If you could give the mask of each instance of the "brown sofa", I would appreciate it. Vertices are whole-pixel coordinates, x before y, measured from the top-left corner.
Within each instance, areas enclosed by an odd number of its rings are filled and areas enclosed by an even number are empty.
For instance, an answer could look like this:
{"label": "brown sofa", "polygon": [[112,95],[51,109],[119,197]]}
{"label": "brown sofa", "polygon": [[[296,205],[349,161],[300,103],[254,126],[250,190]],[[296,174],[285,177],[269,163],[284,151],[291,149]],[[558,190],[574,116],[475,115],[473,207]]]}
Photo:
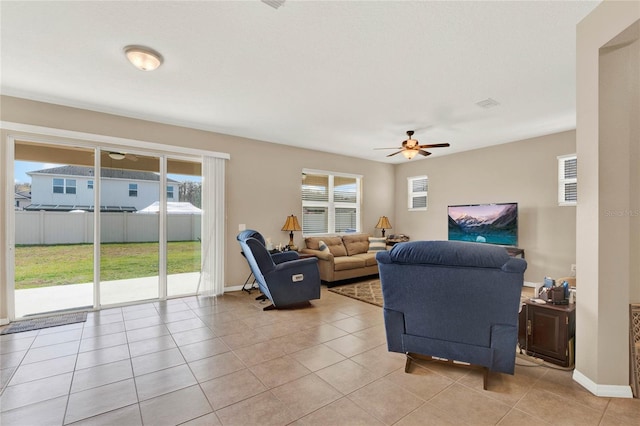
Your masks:
{"label": "brown sofa", "polygon": [[[353,278],[371,275],[378,274],[378,266],[375,252],[368,252],[369,248],[369,234],[349,234],[342,236],[334,236],[312,237],[305,238],[305,243],[306,247],[300,250],[301,253],[312,254],[318,258],[318,264],[321,280],[330,283],[337,281]],[[329,252],[320,251],[319,246],[319,241],[323,241],[328,246]]]}

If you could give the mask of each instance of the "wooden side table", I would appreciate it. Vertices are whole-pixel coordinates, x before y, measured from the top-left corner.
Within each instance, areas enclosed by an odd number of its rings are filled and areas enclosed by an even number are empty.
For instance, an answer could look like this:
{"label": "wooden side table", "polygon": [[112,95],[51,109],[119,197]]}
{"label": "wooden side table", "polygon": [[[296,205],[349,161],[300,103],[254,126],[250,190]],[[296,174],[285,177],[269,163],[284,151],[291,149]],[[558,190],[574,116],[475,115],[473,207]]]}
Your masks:
{"label": "wooden side table", "polygon": [[520,313],[519,322],[519,342],[521,347],[529,355],[537,357],[554,364],[564,367],[570,367],[574,365],[575,335],[575,304],[563,305],[539,304],[526,300]]}

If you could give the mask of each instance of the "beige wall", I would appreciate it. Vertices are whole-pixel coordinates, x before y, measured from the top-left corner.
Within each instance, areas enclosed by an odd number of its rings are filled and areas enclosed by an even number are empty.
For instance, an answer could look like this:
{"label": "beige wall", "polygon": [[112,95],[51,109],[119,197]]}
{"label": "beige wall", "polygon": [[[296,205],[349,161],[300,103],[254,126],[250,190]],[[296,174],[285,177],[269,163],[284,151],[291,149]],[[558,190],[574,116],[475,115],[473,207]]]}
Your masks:
{"label": "beige wall", "polygon": [[[392,218],[393,232],[405,233],[413,239],[447,239],[447,205],[510,202],[518,202],[519,212],[519,247],[524,248],[528,267],[524,277],[526,281],[541,282],[545,276],[559,277],[569,275],[571,263],[575,263],[575,207],[570,206],[558,207],[558,175],[557,156],[575,153],[575,131],[560,133],[451,155],[404,163],[397,167],[395,182],[396,200],[394,214]],[[407,177],[427,175],[429,180],[428,211],[407,211]]]}
{"label": "beige wall", "polygon": [[[118,137],[134,139],[161,144],[229,153],[231,157],[226,168],[226,280],[227,287],[241,285],[250,271],[241,254],[236,238],[239,223],[256,229],[276,242],[288,242],[288,233],[280,231],[288,214],[301,215],[300,189],[302,168],[308,168],[363,175],[362,231],[373,233],[378,217],[393,209],[393,166],[365,160],[274,144],[198,130],[155,123],[123,117],[9,97],[1,97],[1,120],[6,121]],[[5,265],[0,263],[0,301],[0,318],[7,318]],[[4,263],[6,242],[3,224],[0,228],[0,261]],[[6,199],[13,199],[1,193],[0,223],[4,224],[4,214],[11,206],[6,206]],[[294,237],[299,246],[303,242],[301,232],[297,232]],[[3,190],[8,185],[2,172],[0,177]],[[5,170],[5,159],[0,156],[0,170]],[[6,131],[2,135],[3,149],[6,139]]]}
{"label": "beige wall", "polygon": [[577,250],[578,284],[576,370],[573,377],[598,395],[629,396],[629,343],[628,304],[639,301],[640,289],[638,270],[640,229],[639,156],[640,50],[640,2],[605,1],[579,24],[577,30],[577,150],[579,165],[579,204],[577,210]]}

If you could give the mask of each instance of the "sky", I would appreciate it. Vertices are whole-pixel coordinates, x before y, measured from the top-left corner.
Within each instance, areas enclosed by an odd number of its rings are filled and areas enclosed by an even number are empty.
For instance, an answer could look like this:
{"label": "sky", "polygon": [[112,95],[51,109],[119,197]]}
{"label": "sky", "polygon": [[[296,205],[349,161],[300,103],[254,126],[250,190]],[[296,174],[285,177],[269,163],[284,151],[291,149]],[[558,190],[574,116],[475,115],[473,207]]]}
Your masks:
{"label": "sky", "polygon": [[[31,178],[25,173],[39,170],[62,166],[65,164],[45,163],[36,162],[16,161],[14,163],[14,183],[31,183]],[[187,181],[198,182],[202,181],[201,177],[195,176],[189,176],[170,174],[167,177],[182,182]]]}

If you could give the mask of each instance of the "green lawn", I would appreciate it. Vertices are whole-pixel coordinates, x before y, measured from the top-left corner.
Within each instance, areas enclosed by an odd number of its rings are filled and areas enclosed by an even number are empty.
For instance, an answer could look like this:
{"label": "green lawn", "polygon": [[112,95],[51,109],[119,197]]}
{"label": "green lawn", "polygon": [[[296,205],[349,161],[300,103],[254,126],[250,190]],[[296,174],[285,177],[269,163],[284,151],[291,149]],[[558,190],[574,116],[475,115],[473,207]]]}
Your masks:
{"label": "green lawn", "polygon": [[[17,246],[15,253],[15,288],[19,289],[93,282],[93,244],[79,244],[74,245]],[[105,281],[158,275],[158,243],[114,243],[101,245],[101,280]],[[187,241],[185,242],[169,242],[167,246],[167,269],[169,274],[200,271],[200,241]]]}

